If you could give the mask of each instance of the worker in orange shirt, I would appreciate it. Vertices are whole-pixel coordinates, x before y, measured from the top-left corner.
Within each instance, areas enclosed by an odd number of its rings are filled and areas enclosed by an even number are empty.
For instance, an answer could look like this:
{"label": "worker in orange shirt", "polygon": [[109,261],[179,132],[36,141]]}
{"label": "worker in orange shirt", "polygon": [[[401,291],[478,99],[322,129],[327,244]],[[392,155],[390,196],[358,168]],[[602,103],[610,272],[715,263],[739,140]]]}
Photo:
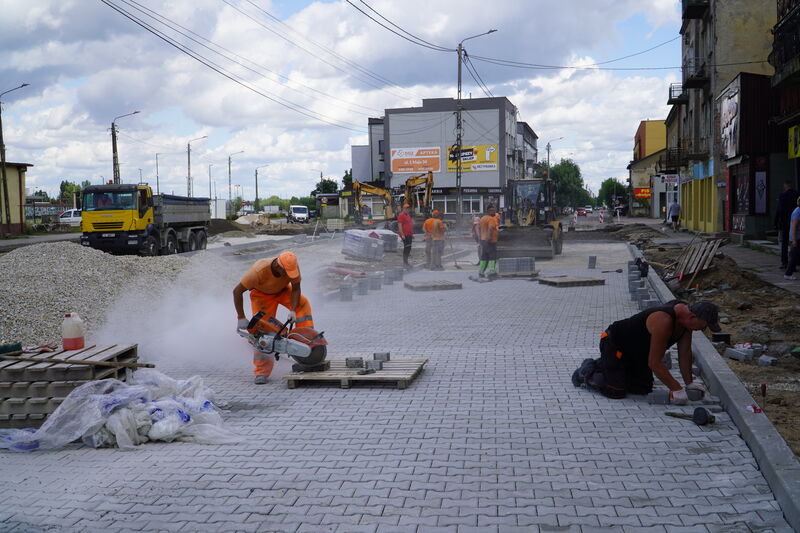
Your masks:
{"label": "worker in orange shirt", "polygon": [[488,277],[496,276],[497,244],[499,227],[495,207],[491,204],[487,210],[487,214],[481,218],[479,225],[481,244],[480,248],[479,277],[484,277],[487,266],[489,267]]}
{"label": "worker in orange shirt", "polygon": [[431,229],[433,244],[433,263],[432,270],[444,270],[442,263],[442,257],[444,252],[446,227],[443,221],[443,215],[437,211],[435,211]]}
{"label": "worker in orange shirt", "polygon": [[433,241],[432,236],[432,227],[439,213],[439,210],[434,210],[431,217],[425,220],[423,224],[423,228],[425,243],[426,269],[433,269],[434,264],[432,260]]}
{"label": "worker in orange shirt", "polygon": [[[294,321],[298,327],[314,327],[310,304],[308,300],[301,292],[301,278],[296,255],[292,252],[287,251],[274,258],[258,260],[245,274],[233,290],[234,305],[237,313],[237,330],[246,329],[249,322],[245,315],[243,304],[243,294],[249,290],[253,316],[262,310],[267,317],[274,317],[279,304],[289,310],[289,319]],[[254,364],[255,384],[265,384],[273,369],[275,361],[273,356],[254,351]]]}

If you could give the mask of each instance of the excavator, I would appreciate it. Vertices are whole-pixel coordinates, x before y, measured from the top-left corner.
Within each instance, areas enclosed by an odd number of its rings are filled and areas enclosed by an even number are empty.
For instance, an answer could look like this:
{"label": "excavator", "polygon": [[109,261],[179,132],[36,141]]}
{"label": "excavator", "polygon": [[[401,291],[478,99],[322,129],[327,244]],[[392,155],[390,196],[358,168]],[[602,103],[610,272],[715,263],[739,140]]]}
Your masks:
{"label": "excavator", "polygon": [[498,258],[521,257],[534,257],[538,259],[551,259],[562,252],[563,242],[562,226],[556,218],[555,203],[555,183],[550,179],[533,178],[535,179],[511,179],[507,181],[506,205],[509,206],[510,219],[501,229],[498,235]]}
{"label": "excavator", "polygon": [[388,190],[366,183],[362,183],[358,181],[354,181],[352,186],[354,199],[355,221],[357,225],[363,224],[361,194],[370,194],[382,197],[384,201],[384,210],[385,220],[388,221],[396,216],[394,212],[392,196]]}
{"label": "excavator", "polygon": [[[419,208],[419,212],[425,220],[431,216],[432,196],[432,192],[434,180],[432,172],[428,171],[427,173],[419,174],[408,178],[405,183],[405,189],[403,199],[403,203],[412,206],[412,210],[417,211],[413,208]],[[419,197],[418,192],[423,192],[422,200]],[[424,190],[418,190],[417,188],[424,185]]]}

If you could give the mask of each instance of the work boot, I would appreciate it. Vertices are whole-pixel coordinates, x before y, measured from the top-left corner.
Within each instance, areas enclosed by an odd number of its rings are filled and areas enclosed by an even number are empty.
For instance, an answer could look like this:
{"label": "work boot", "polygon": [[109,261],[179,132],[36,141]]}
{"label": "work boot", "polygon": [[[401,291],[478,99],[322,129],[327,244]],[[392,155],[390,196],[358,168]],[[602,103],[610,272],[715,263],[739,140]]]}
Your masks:
{"label": "work boot", "polygon": [[266,384],[268,380],[268,377],[264,375],[256,375],[254,379],[254,384],[258,385],[262,384]]}

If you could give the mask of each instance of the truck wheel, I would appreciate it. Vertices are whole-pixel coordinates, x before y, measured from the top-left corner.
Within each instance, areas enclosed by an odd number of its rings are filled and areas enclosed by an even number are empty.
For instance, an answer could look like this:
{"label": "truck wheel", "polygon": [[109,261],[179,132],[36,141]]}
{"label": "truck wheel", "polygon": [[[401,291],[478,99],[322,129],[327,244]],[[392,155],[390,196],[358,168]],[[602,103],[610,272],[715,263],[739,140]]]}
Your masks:
{"label": "truck wheel", "polygon": [[195,232],[189,232],[188,239],[185,245],[185,251],[191,252],[197,250],[197,236]]}
{"label": "truck wheel", "polygon": [[162,253],[164,255],[170,255],[178,253],[178,242],[175,233],[169,233],[166,239],[166,244]]}
{"label": "truck wheel", "polygon": [[145,256],[158,256],[158,242],[153,235],[148,236],[142,249],[141,254]]}
{"label": "truck wheel", "polygon": [[199,230],[196,235],[197,249],[200,250],[205,250],[207,247],[207,237],[205,231]]}

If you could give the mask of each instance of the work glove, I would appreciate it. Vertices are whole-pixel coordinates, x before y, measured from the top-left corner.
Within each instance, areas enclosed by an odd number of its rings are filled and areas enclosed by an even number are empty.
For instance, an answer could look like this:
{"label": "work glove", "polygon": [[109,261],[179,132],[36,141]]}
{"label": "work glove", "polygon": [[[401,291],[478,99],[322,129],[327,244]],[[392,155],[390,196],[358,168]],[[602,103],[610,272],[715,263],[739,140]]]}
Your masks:
{"label": "work glove", "polygon": [[295,322],[296,320],[296,312],[294,311],[290,311],[288,317],[287,322],[290,321]]}
{"label": "work glove", "polygon": [[237,322],[237,332],[242,329],[246,330],[250,321],[246,318],[239,318]]}
{"label": "work glove", "polygon": [[700,391],[702,395],[701,397],[705,397],[709,394],[707,388],[701,383],[694,381],[686,386],[686,390],[695,390]]}
{"label": "work glove", "polygon": [[676,405],[687,405],[689,400],[685,389],[681,389],[679,390],[670,392],[670,398],[671,404]]}

